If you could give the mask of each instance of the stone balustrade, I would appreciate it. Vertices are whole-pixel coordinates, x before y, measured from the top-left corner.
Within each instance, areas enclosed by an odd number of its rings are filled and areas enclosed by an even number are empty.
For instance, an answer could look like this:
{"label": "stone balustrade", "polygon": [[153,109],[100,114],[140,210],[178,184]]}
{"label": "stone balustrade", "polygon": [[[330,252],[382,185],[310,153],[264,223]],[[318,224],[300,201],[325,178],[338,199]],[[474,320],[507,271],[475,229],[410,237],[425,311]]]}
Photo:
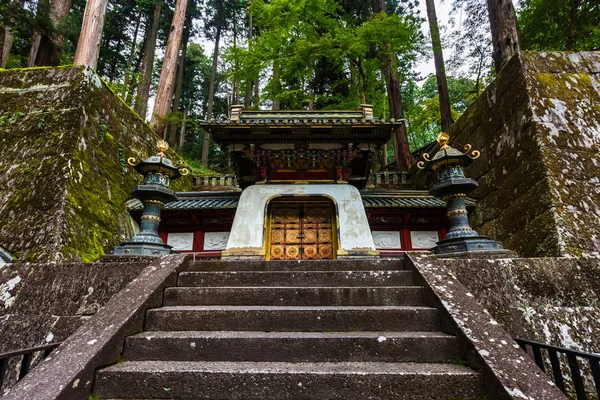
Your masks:
{"label": "stone balustrade", "polygon": [[222,175],[218,176],[194,176],[194,188],[200,188],[211,191],[214,190],[218,191],[221,190],[231,190],[232,188],[239,189],[239,186],[235,175]]}
{"label": "stone balustrade", "polygon": [[367,185],[367,189],[371,189],[383,186],[398,186],[398,187],[406,185],[409,183],[409,174],[405,172],[393,171],[384,171],[382,172],[376,172],[371,174],[368,181]]}

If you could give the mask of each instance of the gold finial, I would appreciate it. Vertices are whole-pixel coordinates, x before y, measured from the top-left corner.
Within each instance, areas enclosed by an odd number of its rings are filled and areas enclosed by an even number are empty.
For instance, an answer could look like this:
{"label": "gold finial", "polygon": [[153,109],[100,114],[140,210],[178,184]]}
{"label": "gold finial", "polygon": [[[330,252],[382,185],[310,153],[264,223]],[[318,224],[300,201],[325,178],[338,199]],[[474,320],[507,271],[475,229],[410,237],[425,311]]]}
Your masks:
{"label": "gold finial", "polygon": [[159,153],[157,153],[163,157],[165,157],[166,152],[169,148],[169,146],[167,142],[161,139],[157,141],[157,147],[159,151]]}
{"label": "gold finial", "polygon": [[450,148],[450,147],[448,144],[450,137],[447,133],[441,131],[436,140],[440,145],[440,150],[446,150]]}

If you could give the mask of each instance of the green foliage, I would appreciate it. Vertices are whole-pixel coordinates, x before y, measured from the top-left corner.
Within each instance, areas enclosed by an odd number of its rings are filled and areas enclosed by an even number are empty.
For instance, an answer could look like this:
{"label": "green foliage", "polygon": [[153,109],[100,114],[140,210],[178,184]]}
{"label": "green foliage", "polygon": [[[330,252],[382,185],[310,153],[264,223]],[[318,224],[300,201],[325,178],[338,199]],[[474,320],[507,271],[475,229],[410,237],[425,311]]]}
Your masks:
{"label": "green foliage", "polygon": [[195,159],[188,159],[184,157],[184,159],[187,165],[190,169],[192,174],[198,176],[212,176],[219,175],[219,173],[212,170],[202,165],[199,160]]}
{"label": "green foliage", "polygon": [[409,62],[415,59],[422,36],[419,32],[417,20],[407,15],[381,14],[367,16],[363,8],[352,9],[356,5],[334,0],[302,0],[293,2],[286,0],[263,1],[257,0],[251,4],[256,29],[259,33],[250,47],[242,48],[230,48],[226,53],[226,61],[235,68],[229,70],[227,76],[239,82],[241,87],[248,87],[259,73],[267,80],[261,97],[280,102],[281,108],[299,109],[313,107],[317,109],[344,108],[357,108],[360,103],[367,102],[374,103],[376,115],[386,116],[387,105],[379,60],[372,55],[373,48],[386,44],[390,52]]}
{"label": "green foliage", "polygon": [[573,28],[573,46],[575,51],[588,51],[600,49],[600,9],[597,0],[561,1],[550,0],[522,0],[518,14],[520,47],[529,50],[568,50],[568,41],[571,24],[571,18],[572,6],[579,4],[575,11],[576,19]]}
{"label": "green foliage", "polygon": [[[477,96],[493,76],[494,72],[492,61],[492,45],[486,0],[452,0],[452,10],[453,18],[449,21],[455,30],[448,37],[448,46],[451,50],[451,54],[446,64],[448,73],[456,76],[467,74],[468,78],[475,80],[474,92]],[[458,23],[455,18],[458,13],[459,17]]]}
{"label": "green foliage", "polygon": [[[441,117],[439,101],[437,94],[437,81],[435,75],[430,75],[420,89],[415,82],[407,82],[402,89],[406,110],[406,117],[408,121],[408,135],[412,152],[432,142],[441,130]],[[455,121],[477,97],[475,89],[476,82],[468,78],[463,77],[455,78],[448,75],[447,80],[450,95],[452,115]]]}

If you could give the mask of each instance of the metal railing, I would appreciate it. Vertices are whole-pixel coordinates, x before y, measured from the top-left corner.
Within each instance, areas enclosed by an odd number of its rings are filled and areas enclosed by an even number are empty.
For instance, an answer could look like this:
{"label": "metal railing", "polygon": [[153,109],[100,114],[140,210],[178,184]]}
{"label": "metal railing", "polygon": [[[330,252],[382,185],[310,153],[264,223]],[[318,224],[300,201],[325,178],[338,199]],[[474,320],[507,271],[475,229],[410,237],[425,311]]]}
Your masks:
{"label": "metal railing", "polygon": [[578,359],[579,358],[587,361],[590,369],[591,377],[594,383],[596,392],[600,399],[600,355],[572,350],[560,347],[523,339],[514,339],[526,353],[529,346],[535,362],[541,370],[547,373],[542,350],[546,351],[550,360],[551,372],[557,387],[565,394],[567,394],[559,357],[559,353],[566,357],[571,377],[576,394],[578,400],[588,400],[585,389],[584,381]]}
{"label": "metal railing", "polygon": [[21,380],[30,370],[32,361],[36,352],[43,352],[41,360],[45,359],[53,350],[62,343],[53,343],[47,345],[9,352],[0,354],[0,389],[3,387],[4,381],[8,367],[9,362],[11,358],[22,356],[17,382]]}

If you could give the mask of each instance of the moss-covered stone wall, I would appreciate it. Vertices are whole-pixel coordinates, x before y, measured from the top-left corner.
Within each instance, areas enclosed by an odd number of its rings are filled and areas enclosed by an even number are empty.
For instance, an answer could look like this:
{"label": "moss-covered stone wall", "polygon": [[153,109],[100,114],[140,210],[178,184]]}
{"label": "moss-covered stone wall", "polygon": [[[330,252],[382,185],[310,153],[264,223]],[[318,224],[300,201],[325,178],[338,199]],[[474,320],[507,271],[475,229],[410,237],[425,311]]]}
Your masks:
{"label": "moss-covered stone wall", "polygon": [[512,259],[490,260],[475,259],[467,260],[445,260],[444,262],[475,297],[512,336],[589,352],[597,352],[600,347],[600,258],[579,259],[573,258],[531,258],[529,259]]}
{"label": "moss-covered stone wall", "polygon": [[472,195],[480,201],[471,218],[474,228],[503,242],[506,247],[526,257],[600,255],[600,52],[576,53],[548,53],[524,52],[511,60],[498,75],[496,79],[453,125],[450,130],[454,146],[460,149],[467,143],[482,151],[482,156],[467,169],[467,175],[477,180],[480,186]]}
{"label": "moss-covered stone wall", "polygon": [[[156,152],[155,143],[158,138],[138,115],[125,104],[91,69],[83,67],[59,67],[0,71],[0,244],[22,261],[50,262],[73,261],[92,261],[133,234],[133,225],[125,206],[131,188],[139,182],[139,175],[126,164],[126,158],[136,156],[144,157]],[[190,190],[191,179],[182,179],[174,184],[175,190]],[[168,155],[176,161],[180,158],[172,152]]]}

